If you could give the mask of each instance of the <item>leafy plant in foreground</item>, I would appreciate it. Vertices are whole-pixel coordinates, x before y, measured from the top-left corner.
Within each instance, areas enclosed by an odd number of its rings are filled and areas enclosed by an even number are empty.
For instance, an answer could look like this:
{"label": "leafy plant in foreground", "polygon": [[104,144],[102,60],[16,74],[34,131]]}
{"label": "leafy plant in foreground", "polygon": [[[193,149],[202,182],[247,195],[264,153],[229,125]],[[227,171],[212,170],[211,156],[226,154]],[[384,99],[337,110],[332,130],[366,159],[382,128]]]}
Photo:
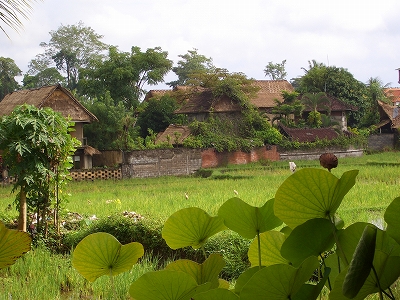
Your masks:
{"label": "leafy plant in foreground", "polygon": [[[345,196],[354,185],[358,170],[346,171],[339,179],[326,170],[306,168],[296,172],[284,181],[277,191],[274,199],[269,200],[260,207],[252,207],[239,198],[228,199],[219,209],[218,216],[212,217],[200,208],[191,207],[182,209],[175,213],[166,221],[163,231],[163,237],[171,248],[176,249],[189,246],[196,249],[202,249],[206,260],[200,264],[187,260],[178,260],[171,263],[163,270],[146,273],[130,286],[129,293],[136,300],[147,299],[215,300],[226,299],[278,299],[304,300],[317,299],[324,288],[330,300],[363,299],[371,294],[377,293],[381,299],[395,299],[390,287],[400,277],[400,249],[399,240],[400,223],[398,219],[400,211],[400,197],[395,199],[385,212],[385,220],[388,224],[388,231],[377,228],[374,224],[359,222],[344,228],[344,223],[337,215],[337,211]],[[221,256],[215,253],[208,256],[204,250],[204,246],[211,236],[227,228],[252,241],[248,253],[251,266],[239,276],[233,289],[229,289],[229,284],[217,278],[225,263]],[[283,222],[285,226],[279,231],[273,230]]]}

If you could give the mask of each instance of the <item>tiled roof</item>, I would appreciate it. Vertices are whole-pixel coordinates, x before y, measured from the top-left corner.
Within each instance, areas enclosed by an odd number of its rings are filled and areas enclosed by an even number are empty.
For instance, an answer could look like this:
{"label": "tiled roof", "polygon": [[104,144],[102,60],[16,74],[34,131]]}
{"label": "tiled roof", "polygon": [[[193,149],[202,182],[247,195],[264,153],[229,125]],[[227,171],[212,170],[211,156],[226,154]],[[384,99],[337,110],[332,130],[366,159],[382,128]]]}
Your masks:
{"label": "tiled roof", "polygon": [[300,128],[289,128],[284,126],[280,124],[281,129],[282,129],[287,136],[291,138],[291,140],[301,142],[314,142],[317,138],[321,140],[322,139],[326,139],[331,140],[335,138],[337,138],[338,134],[334,129],[330,128],[310,128],[306,129]]}
{"label": "tiled roof", "polygon": [[400,102],[400,87],[397,87],[393,88],[387,88],[384,90],[385,94],[392,102],[393,103]]}
{"label": "tiled roof", "polygon": [[283,91],[293,92],[294,90],[293,86],[289,82],[285,80],[256,80],[253,84],[261,89],[257,93],[256,97],[250,100],[252,104],[259,108],[271,108],[276,106],[275,99],[279,100],[281,103],[283,100],[281,93]]}
{"label": "tiled roof", "polygon": [[[176,113],[184,114],[193,113],[204,113],[212,111],[215,112],[231,112],[240,111],[241,109],[240,104],[233,102],[228,96],[223,96],[218,99],[215,99],[211,91],[208,89],[199,88],[189,96],[186,104],[176,111]],[[284,101],[280,92],[285,91],[293,92],[294,90],[293,86],[286,80],[256,80],[253,84],[260,88],[255,97],[250,99],[251,103],[258,108],[273,108],[276,104],[274,100]]]}
{"label": "tiled roof", "polygon": [[166,142],[168,142],[168,135],[169,137],[169,141],[171,144],[175,144],[176,138],[175,136],[177,132],[179,134],[178,143],[178,144],[182,144],[185,138],[186,139],[190,134],[190,130],[188,126],[178,125],[171,124],[164,132],[158,134],[158,135],[155,142],[156,144]]}

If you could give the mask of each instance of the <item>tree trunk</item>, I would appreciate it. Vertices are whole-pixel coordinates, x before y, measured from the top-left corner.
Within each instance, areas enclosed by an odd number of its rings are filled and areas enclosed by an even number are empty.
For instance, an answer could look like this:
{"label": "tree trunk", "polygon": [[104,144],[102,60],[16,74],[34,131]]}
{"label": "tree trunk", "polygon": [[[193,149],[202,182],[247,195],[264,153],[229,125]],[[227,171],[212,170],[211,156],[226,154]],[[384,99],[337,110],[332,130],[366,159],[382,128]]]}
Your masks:
{"label": "tree trunk", "polygon": [[27,221],[27,210],[26,193],[24,189],[24,186],[21,186],[20,194],[19,211],[18,230],[20,230],[26,232],[27,230],[27,225],[26,227]]}

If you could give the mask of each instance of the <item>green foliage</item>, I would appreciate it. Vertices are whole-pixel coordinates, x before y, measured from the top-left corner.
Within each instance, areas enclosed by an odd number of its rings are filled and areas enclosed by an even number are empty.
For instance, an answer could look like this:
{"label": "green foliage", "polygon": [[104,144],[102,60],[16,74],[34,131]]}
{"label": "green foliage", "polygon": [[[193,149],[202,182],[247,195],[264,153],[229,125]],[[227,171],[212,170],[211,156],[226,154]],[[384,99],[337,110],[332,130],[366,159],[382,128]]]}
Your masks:
{"label": "green foliage", "polygon": [[10,58],[0,57],[0,101],[4,98],[6,94],[10,93],[18,89],[19,88],[19,84],[18,83],[15,79],[15,77],[21,75],[21,71],[15,63],[13,59]]}
{"label": "green foliage", "polygon": [[38,55],[35,59],[44,62],[39,64],[42,66],[39,70],[35,68],[38,64],[34,62],[31,63],[29,73],[34,75],[44,70],[43,67],[48,68],[54,66],[65,74],[68,88],[72,90],[77,87],[79,76],[79,69],[88,66],[90,60],[100,57],[102,52],[107,48],[107,45],[101,42],[102,36],[98,34],[90,27],[86,27],[82,22],[78,22],[78,24],[72,25],[62,25],[55,31],[50,32],[51,39],[48,43],[43,42],[39,45],[45,49],[45,53]]}
{"label": "green foliage", "polygon": [[140,128],[140,133],[142,137],[146,137],[148,133],[148,129],[150,129],[154,132],[158,133],[163,131],[171,124],[177,124],[181,123],[181,117],[173,113],[178,108],[178,104],[176,100],[169,96],[163,96],[160,98],[152,98],[145,102],[143,108],[142,108],[138,118],[137,124]]}
{"label": "green foliage", "polygon": [[140,243],[134,242],[128,243],[130,244],[121,245],[117,239],[108,233],[100,232],[89,235],[86,237],[78,244],[73,253],[72,260],[73,267],[83,276],[90,281],[94,281],[98,278],[104,275],[115,276],[126,271],[130,270],[140,257],[142,257],[144,253],[143,247]]}
{"label": "green foliage", "polygon": [[90,65],[81,71],[80,75],[79,90],[80,94],[91,98],[95,97],[100,98],[108,91],[115,104],[122,102],[127,110],[135,109],[139,104],[139,99],[143,96],[144,92],[143,88],[145,84],[150,85],[154,85],[162,82],[164,77],[172,67],[172,62],[167,58],[168,52],[162,50],[160,47],[150,48],[143,53],[139,47],[132,47],[131,52],[121,52],[115,47],[110,47],[108,56],[104,59],[101,57],[96,57],[90,61]]}
{"label": "green foliage", "polygon": [[356,112],[350,112],[349,119],[348,121],[350,126],[358,125],[360,122],[362,117],[368,110],[365,101],[365,85],[359,81],[355,79],[353,75],[344,68],[340,68],[335,66],[327,66],[322,63],[318,63],[314,61],[309,62],[309,69],[304,69],[305,73],[298,81],[298,85],[295,90],[301,94],[306,93],[316,93],[323,92],[328,95],[333,96],[360,109]]}
{"label": "green foliage", "polygon": [[[59,113],[54,112],[51,108],[38,109],[29,105],[23,105],[15,108],[11,114],[2,118],[0,124],[0,149],[4,149],[3,155],[4,163],[10,167],[10,175],[17,178],[13,191],[19,189],[17,201],[22,209],[25,198],[29,208],[33,211],[43,213],[41,221],[45,221],[46,213],[51,205],[55,208],[57,217],[61,201],[59,190],[68,178],[70,169],[72,165],[71,157],[75,151],[75,147],[79,145],[79,141],[72,137],[69,133],[72,129],[73,124]],[[20,209],[20,229],[25,229],[26,213]]]}
{"label": "green foliage", "polygon": [[0,221],[0,269],[5,268],[15,263],[16,260],[31,249],[31,238],[28,233],[10,229],[6,228],[3,222]]}
{"label": "green foliage", "polygon": [[264,70],[265,76],[269,76],[271,80],[285,80],[287,75],[287,73],[285,70],[286,59],[285,61],[284,59],[281,63],[277,63],[275,64],[271,62],[268,63]]}
{"label": "green foliage", "polygon": [[172,68],[172,71],[178,76],[178,80],[167,83],[169,86],[174,87],[181,85],[186,85],[187,82],[191,75],[191,74],[196,73],[207,72],[211,70],[215,69],[212,62],[212,58],[208,58],[204,55],[198,54],[197,49],[189,50],[187,54],[181,55],[177,55],[182,59],[178,61],[177,66]]}
{"label": "green foliage", "polygon": [[63,85],[65,84],[65,79],[56,68],[52,67],[51,68],[47,68],[41,71],[34,75],[25,74],[23,80],[23,87],[27,89],[39,88],[43,86],[59,84],[59,83]]}

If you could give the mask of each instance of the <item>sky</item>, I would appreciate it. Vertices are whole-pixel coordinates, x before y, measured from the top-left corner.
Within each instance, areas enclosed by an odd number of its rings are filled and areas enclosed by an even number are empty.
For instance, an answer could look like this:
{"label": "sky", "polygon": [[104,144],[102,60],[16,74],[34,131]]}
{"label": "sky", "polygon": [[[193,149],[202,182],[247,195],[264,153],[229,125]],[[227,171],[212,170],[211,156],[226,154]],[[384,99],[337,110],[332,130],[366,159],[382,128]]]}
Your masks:
{"label": "sky", "polygon": [[[80,21],[102,36],[102,41],[107,44],[118,46],[119,50],[129,52],[132,46],[138,46],[144,51],[149,48],[159,47],[168,52],[168,58],[176,64],[188,50],[197,49],[198,53],[213,59],[213,63],[216,67],[225,68],[232,72],[242,72],[250,78],[261,80],[270,78],[265,76],[264,69],[269,62],[281,63],[284,59],[288,80],[305,74],[303,68],[308,68],[309,61],[315,60],[326,65],[346,68],[358,80],[365,83],[371,77],[378,77],[383,83],[393,87],[398,87],[400,62],[398,46],[400,42],[400,0],[390,0],[375,1],[369,0],[282,0],[278,1],[264,0],[113,0],[38,0],[32,4],[33,8],[28,20],[22,19],[24,27],[18,33],[2,24],[10,39],[0,31],[0,56],[12,58],[24,74],[28,70],[29,61],[45,50],[39,44],[50,40],[50,31],[55,31],[62,25],[76,25]],[[178,79],[171,71],[165,78],[166,82]],[[158,89],[169,88],[164,83],[146,89]]]}

